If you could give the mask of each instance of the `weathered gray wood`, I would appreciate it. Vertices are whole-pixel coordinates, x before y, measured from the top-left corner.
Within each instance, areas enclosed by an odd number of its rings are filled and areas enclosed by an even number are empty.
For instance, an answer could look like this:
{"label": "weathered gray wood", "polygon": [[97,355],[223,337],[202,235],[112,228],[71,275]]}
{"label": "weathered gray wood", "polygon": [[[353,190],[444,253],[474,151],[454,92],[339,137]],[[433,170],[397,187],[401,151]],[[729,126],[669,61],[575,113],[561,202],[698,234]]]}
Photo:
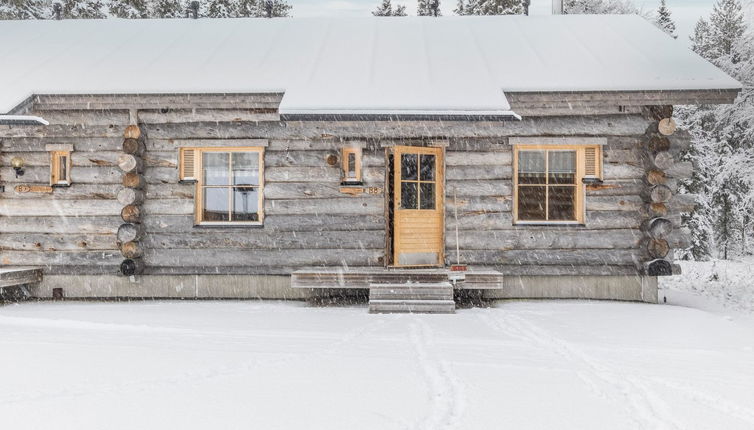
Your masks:
{"label": "weathered gray wood", "polygon": [[482,152],[452,151],[446,151],[445,158],[446,166],[450,167],[457,166],[510,166],[512,163],[512,151]]}
{"label": "weathered gray wood", "polygon": [[[603,229],[597,230],[580,229],[566,230],[541,228],[534,230],[523,228],[519,230],[484,230],[464,231],[459,234],[459,244],[461,249],[470,250],[542,249],[558,249],[562,250],[575,249],[627,249],[636,248],[641,238],[641,234],[635,230],[625,229],[607,230]],[[446,237],[446,246],[449,251],[454,251],[456,246],[455,235],[449,233]]]}
{"label": "weathered gray wood", "polygon": [[121,217],[124,222],[129,223],[140,223],[142,220],[142,211],[140,205],[126,205],[121,211]]}
{"label": "weathered gray wood", "polygon": [[142,189],[146,186],[147,182],[145,178],[140,174],[133,172],[126,174],[122,176],[121,182],[124,187],[132,188],[137,189]]}
{"label": "weathered gray wood", "polygon": [[280,117],[276,110],[271,107],[263,109],[172,109],[166,112],[158,110],[139,110],[139,121],[146,123],[180,123],[202,121],[278,121]]}
{"label": "weathered gray wood", "polygon": [[[82,167],[111,166],[115,166],[119,152],[103,151],[96,153],[73,151],[71,155],[72,164],[75,168]],[[11,152],[4,152],[0,153],[0,164],[8,165],[13,157],[19,157],[24,158],[25,166],[30,167],[35,167],[39,166],[49,168],[50,162],[50,152],[30,152],[15,151]]]}
{"label": "weathered gray wood", "polygon": [[[267,232],[286,232],[289,237],[291,232],[330,231],[344,232],[370,230],[384,230],[386,225],[382,214],[376,215],[319,214],[308,214],[296,215],[284,214],[280,215],[266,214],[262,231]],[[204,235],[223,234],[236,235],[245,230],[237,227],[194,227],[194,221],[193,216],[185,215],[154,215],[148,213],[145,217],[143,225],[147,227],[148,231],[154,233],[185,233],[195,235]],[[249,236],[260,230],[250,229]],[[0,225],[0,232],[2,232],[2,225]]]}
{"label": "weathered gray wood", "polygon": [[605,91],[573,92],[506,92],[506,96],[511,104],[529,105],[536,103],[570,105],[581,103],[587,103],[598,106],[606,104],[615,104],[625,106],[671,105],[694,104],[722,104],[731,103],[737,94],[735,90],[676,90],[674,91]]}
{"label": "weathered gray wood", "polygon": [[157,267],[190,265],[219,266],[217,267],[246,265],[265,266],[313,266],[320,265],[324,266],[341,265],[378,265],[384,254],[384,250],[344,249],[333,249],[299,250],[295,249],[287,250],[285,254],[285,258],[281,258],[280,250],[226,249],[174,249],[146,250],[144,258],[147,265]]}
{"label": "weathered gray wood", "polygon": [[116,250],[112,251],[80,251],[76,252],[64,251],[3,251],[2,256],[5,264],[10,265],[28,265],[45,266],[45,270],[49,272],[49,266],[87,266],[91,265],[96,266],[113,266],[118,264],[122,258],[119,251]]}
{"label": "weathered gray wood", "polygon": [[640,197],[635,195],[622,195],[618,196],[590,196],[585,199],[586,211],[635,211],[639,210],[643,203]]}
{"label": "weathered gray wood", "polygon": [[10,217],[29,216],[69,216],[69,217],[98,215],[104,216],[120,214],[121,206],[117,201],[112,200],[58,200],[51,202],[47,200],[5,199],[0,199],[0,216]]}
{"label": "weathered gray wood", "polygon": [[118,242],[123,243],[140,240],[144,236],[145,232],[145,227],[141,224],[135,224],[127,223],[120,226],[117,231],[117,238]]}
{"label": "weathered gray wood", "polygon": [[291,234],[281,234],[277,231],[266,229],[257,229],[245,234],[239,234],[239,230],[229,231],[219,231],[210,230],[175,233],[150,232],[143,240],[145,246],[151,249],[261,249],[279,250],[283,253],[289,249],[371,249],[380,250],[384,249],[385,237],[385,228],[377,230],[298,232]]}
{"label": "weathered gray wood", "polygon": [[691,177],[693,173],[694,168],[692,162],[678,162],[673,165],[667,169],[667,174],[672,177],[678,179],[687,179]]}
{"label": "weathered gray wood", "polygon": [[446,199],[445,207],[446,213],[453,214],[457,206],[459,213],[482,213],[489,214],[493,213],[510,212],[512,208],[512,202],[510,197],[506,196],[485,196],[477,197],[461,196],[456,199],[452,198]]}
{"label": "weathered gray wood", "polygon": [[644,175],[644,169],[640,167],[624,164],[609,164],[607,163],[603,165],[603,175],[605,180],[608,181],[620,179],[631,179],[642,178]]}
{"label": "weathered gray wood", "polygon": [[[532,136],[572,136],[576,135],[609,136],[633,135],[642,134],[646,129],[648,121],[638,115],[632,116],[561,117],[528,119],[502,122],[405,121],[398,125],[393,122],[363,122],[359,121],[337,122],[319,122],[313,121],[280,123],[276,122],[244,123],[228,123],[202,122],[182,124],[146,124],[147,132],[151,138],[268,138],[272,139],[287,138],[316,138],[328,135],[344,138],[359,137],[416,138],[442,136],[446,138],[459,137]],[[0,136],[30,136],[41,135],[48,136],[57,134],[70,135],[70,131],[53,128],[44,130],[36,129],[21,131],[17,129],[0,131]],[[94,129],[87,132],[86,136],[98,136],[106,132]]]}
{"label": "weathered gray wood", "polygon": [[[318,181],[339,183],[341,174],[339,166],[333,167],[274,167],[266,168],[264,173],[266,181],[273,182],[295,182]],[[362,172],[364,181],[369,182],[379,182],[384,181],[385,168],[365,168]]]}
{"label": "weathered gray wood", "polygon": [[0,223],[0,231],[3,235],[11,233],[31,233],[74,234],[115,234],[118,226],[121,222],[119,215],[113,216],[78,216],[74,217],[54,216],[45,216],[31,215],[20,217],[4,217]]}
{"label": "weathered gray wood", "polygon": [[383,206],[384,200],[384,196],[362,196],[357,198],[347,197],[336,199],[311,199],[303,200],[297,199],[275,200],[265,200],[265,214],[288,215],[299,214],[308,215],[314,217],[320,214],[340,214],[363,215],[384,215],[384,210]]}
{"label": "weathered gray wood", "polygon": [[251,93],[249,94],[119,94],[97,95],[38,95],[34,103],[34,108],[39,110],[56,109],[84,109],[99,110],[132,109],[204,109],[233,107],[237,109],[250,109],[269,108],[276,109],[282,97],[282,93]]}
{"label": "weathered gray wood", "polygon": [[697,205],[698,196],[695,194],[679,194],[674,196],[672,201],[671,201],[670,205],[675,211],[687,213],[693,211]]}
{"label": "weathered gray wood", "polygon": [[646,179],[647,183],[651,185],[655,185],[664,184],[667,180],[665,173],[662,170],[653,169],[646,172]]}
{"label": "weathered gray wood", "polygon": [[654,217],[656,218],[649,219],[643,222],[641,229],[651,238],[656,239],[666,239],[670,234],[673,230],[673,223],[668,219],[660,217]]}
{"label": "weathered gray wood", "polygon": [[122,136],[118,135],[109,137],[92,137],[78,136],[74,133],[67,136],[49,137],[26,137],[6,138],[0,137],[0,142],[6,150],[10,150],[20,152],[46,152],[45,146],[49,144],[70,144],[74,145],[74,157],[76,153],[83,152],[116,151],[121,151],[120,146],[123,140]]}
{"label": "weathered gray wood", "polygon": [[57,124],[61,125],[76,124],[99,125],[118,125],[123,126],[129,124],[129,115],[127,110],[80,110],[58,109],[48,109],[42,110],[35,108],[31,113],[42,117],[51,124]]}
{"label": "weathered gray wood", "polygon": [[591,196],[625,196],[638,195],[645,186],[641,180],[635,178],[633,179],[619,179],[607,180],[600,184],[590,184],[586,186],[586,191],[587,201],[591,199]]}
{"label": "weathered gray wood", "polygon": [[143,161],[140,157],[129,154],[122,153],[124,154],[119,155],[117,162],[118,167],[125,173],[132,173],[130,172],[140,173],[144,171],[144,166]]}
{"label": "weathered gray wood", "polygon": [[[458,224],[459,231],[470,230],[499,230],[526,229],[526,231],[552,230],[553,226],[514,226],[511,212],[504,213],[460,213],[457,224],[452,213],[446,213],[446,230],[451,233]],[[591,229],[639,229],[642,220],[638,213],[631,211],[587,211],[586,216],[586,228]],[[564,231],[565,227],[558,227],[558,231]]]}
{"label": "weathered gray wood", "polygon": [[139,138],[125,138],[122,145],[122,149],[123,153],[137,156],[141,157],[146,150],[145,145],[143,139]]}
{"label": "weathered gray wood", "polygon": [[672,192],[668,186],[662,185],[658,185],[647,188],[642,192],[641,196],[644,201],[654,203],[665,203],[669,201],[672,197]]}
{"label": "weathered gray wood", "polygon": [[639,150],[636,148],[625,149],[621,148],[612,149],[609,144],[603,149],[604,163],[607,164],[626,164],[634,166],[640,166],[642,162]]}
{"label": "weathered gray wood", "polygon": [[445,176],[447,180],[479,180],[481,181],[510,179],[512,176],[512,170],[511,166],[485,165],[487,166],[447,166],[445,172]]}
{"label": "weathered gray wood", "polygon": [[158,200],[148,200],[143,203],[142,208],[144,213],[152,215],[188,215],[194,213],[194,201],[186,199],[162,199]]}
{"label": "weathered gray wood", "polygon": [[[339,183],[325,182],[292,182],[288,183],[278,182],[274,182],[265,184],[264,193],[266,199],[300,199],[323,198],[348,198],[347,194],[341,192]],[[358,195],[349,198],[357,199],[363,198]]]}
{"label": "weathered gray wood", "polygon": [[667,151],[661,151],[656,154],[652,160],[653,163],[656,168],[661,170],[665,170],[673,166],[675,162],[673,155]]}
{"label": "weathered gray wood", "polygon": [[2,267],[0,270],[0,288],[6,287],[19,286],[31,284],[35,284],[42,281],[43,277],[43,271],[41,268],[25,267]]}
{"label": "weathered gray wood", "polygon": [[75,184],[75,186],[67,187],[55,187],[52,193],[19,193],[14,190],[10,190],[6,189],[6,197],[14,199],[35,200],[47,200],[49,205],[51,200],[96,200],[100,199],[107,200],[111,200],[115,199],[119,186],[114,184],[105,184],[101,185],[87,184]]}
{"label": "weathered gray wood", "polygon": [[649,238],[645,240],[645,247],[650,259],[665,258],[669,254],[670,248],[667,240],[661,239],[655,239]]}
{"label": "weathered gray wood", "polygon": [[668,206],[664,203],[647,203],[640,208],[639,212],[644,218],[665,217],[668,213]]}
{"label": "weathered gray wood", "polygon": [[489,265],[513,265],[517,264],[542,266],[551,265],[567,265],[588,266],[611,265],[636,265],[641,259],[640,251],[636,249],[578,249],[556,250],[542,249],[544,250],[461,250],[461,262],[466,264]]}
{"label": "weathered gray wood", "polygon": [[131,258],[129,259],[137,258],[141,257],[144,253],[144,249],[139,242],[132,241],[130,242],[121,243],[120,248],[121,254],[126,258]]}
{"label": "weathered gray wood", "polygon": [[[328,156],[333,155],[340,157],[339,150],[325,151],[278,151],[266,150],[265,155],[265,168],[276,167],[290,167],[294,166],[303,167],[328,167],[326,160]],[[377,167],[384,168],[385,160],[384,153],[369,153],[365,152],[362,156],[362,167]]]}
{"label": "weathered gray wood", "polygon": [[476,180],[446,180],[446,200],[453,200],[454,193],[459,198],[479,196],[512,196],[512,185],[510,180],[486,180],[482,181]]}
{"label": "weathered gray wood", "polygon": [[140,204],[144,201],[145,197],[144,191],[131,188],[121,188],[117,194],[117,199],[119,203],[125,206],[130,205],[136,205]]}
{"label": "weathered gray wood", "polygon": [[3,233],[0,237],[0,250],[37,251],[65,251],[92,250],[109,250],[116,249],[116,240],[114,234],[81,234],[71,231],[70,234],[60,233],[44,234],[46,233]]}
{"label": "weathered gray wood", "polygon": [[[71,171],[71,179],[74,184],[111,184],[120,182],[121,173],[118,169],[110,167],[74,167]],[[47,167],[29,167],[25,168],[25,175],[18,178],[13,175],[4,175],[2,181],[12,183],[49,184],[50,178],[49,164]]]}
{"label": "weathered gray wood", "polygon": [[141,274],[144,270],[145,266],[145,262],[140,258],[129,258],[122,261],[119,267],[120,272],[125,276],[132,276]]}

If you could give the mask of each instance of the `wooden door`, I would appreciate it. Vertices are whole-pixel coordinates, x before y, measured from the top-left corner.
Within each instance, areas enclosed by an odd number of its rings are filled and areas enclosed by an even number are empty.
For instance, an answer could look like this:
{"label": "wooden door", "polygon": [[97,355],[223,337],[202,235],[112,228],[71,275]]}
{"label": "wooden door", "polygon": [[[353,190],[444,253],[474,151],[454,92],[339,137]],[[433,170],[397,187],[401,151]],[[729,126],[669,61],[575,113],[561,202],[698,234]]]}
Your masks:
{"label": "wooden door", "polygon": [[444,171],[443,148],[398,146],[394,148],[393,165],[393,265],[398,266],[444,266]]}

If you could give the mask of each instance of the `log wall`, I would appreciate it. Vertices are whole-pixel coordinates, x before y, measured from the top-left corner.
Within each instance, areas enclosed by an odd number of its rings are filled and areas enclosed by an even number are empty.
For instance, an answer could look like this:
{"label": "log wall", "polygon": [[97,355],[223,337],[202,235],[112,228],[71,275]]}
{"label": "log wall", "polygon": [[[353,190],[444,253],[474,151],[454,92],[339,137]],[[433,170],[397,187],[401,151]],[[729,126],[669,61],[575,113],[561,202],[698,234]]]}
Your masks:
{"label": "log wall", "polygon": [[[123,259],[117,236],[124,204],[118,200],[123,174],[117,163],[123,153],[124,129],[135,120],[146,136],[143,154],[144,195],[139,214],[144,233],[137,245],[139,258],[143,259],[145,274],[285,274],[305,266],[383,266],[385,249],[385,194],[348,195],[339,191],[339,166],[329,166],[325,159],[353,140],[362,144],[365,187],[385,188],[385,147],[395,144],[446,144],[446,262],[456,263],[455,227],[459,230],[460,261],[467,264],[497,267],[505,273],[520,275],[638,275],[646,258],[642,230],[646,166],[642,158],[645,132],[652,121],[641,114],[530,117],[518,122],[404,122],[399,125],[387,122],[280,122],[274,112],[280,96],[250,95],[187,98],[148,96],[37,97],[30,112],[50,120],[50,126],[0,126],[0,180],[6,188],[0,195],[0,263],[8,265],[41,265],[50,273],[116,274]],[[586,189],[586,226],[512,226],[512,152],[507,139],[512,136],[591,136],[608,137],[604,153],[604,183]],[[264,227],[194,227],[194,185],[178,183],[178,147],[189,144],[200,146],[245,144],[245,139],[266,139]],[[44,146],[53,143],[73,143],[72,186],[47,193],[17,193],[13,187],[22,184],[49,185],[49,159]],[[21,156],[26,162],[25,175],[16,179],[9,165],[14,156]],[[682,245],[684,239],[677,228],[667,241]],[[675,225],[681,217],[668,216]]]}

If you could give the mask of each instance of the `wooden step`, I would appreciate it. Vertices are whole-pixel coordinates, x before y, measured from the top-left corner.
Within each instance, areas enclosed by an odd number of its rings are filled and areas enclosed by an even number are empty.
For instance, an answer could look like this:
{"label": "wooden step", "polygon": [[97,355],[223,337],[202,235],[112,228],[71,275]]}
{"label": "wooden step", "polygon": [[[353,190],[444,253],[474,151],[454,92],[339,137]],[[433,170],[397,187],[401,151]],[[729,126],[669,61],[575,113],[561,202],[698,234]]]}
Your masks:
{"label": "wooden step", "polygon": [[370,293],[369,312],[376,313],[406,312],[425,313],[453,313],[455,309],[455,303],[453,299],[453,286],[447,282],[433,283],[404,283],[382,284],[370,284]]}

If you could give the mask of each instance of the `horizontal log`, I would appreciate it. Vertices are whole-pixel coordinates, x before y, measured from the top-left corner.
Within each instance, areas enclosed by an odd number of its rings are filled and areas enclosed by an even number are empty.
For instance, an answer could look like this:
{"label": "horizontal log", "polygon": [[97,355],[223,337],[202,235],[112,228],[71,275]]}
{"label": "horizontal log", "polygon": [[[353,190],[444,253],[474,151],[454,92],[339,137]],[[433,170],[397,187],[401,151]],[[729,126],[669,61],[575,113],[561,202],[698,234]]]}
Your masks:
{"label": "horizontal log", "polygon": [[510,165],[506,166],[488,165],[483,167],[471,166],[447,166],[445,173],[446,180],[497,180],[510,179],[512,176],[512,169]]}
{"label": "horizontal log", "polygon": [[666,151],[661,151],[652,157],[651,162],[656,168],[660,170],[664,170],[668,169],[674,165],[675,161],[673,156],[670,152]]}
{"label": "horizontal log", "polygon": [[[73,168],[84,167],[93,167],[100,166],[104,167],[111,166],[115,166],[117,158],[120,153],[113,151],[102,151],[94,153],[90,152],[77,152],[75,151],[71,153],[71,160]],[[14,151],[0,153],[0,164],[5,165],[9,165],[11,160],[16,157],[23,158],[25,166],[30,167],[37,167],[39,166],[49,168],[50,164],[50,152],[30,152]]]}
{"label": "horizontal log", "polygon": [[142,256],[144,252],[143,246],[139,242],[132,241],[126,242],[121,244],[120,249],[121,253],[124,257],[129,259],[138,258]]}
{"label": "horizontal log", "polygon": [[[268,138],[259,138],[249,139],[239,138],[231,139],[219,138],[199,139],[195,138],[177,139],[172,137],[158,138],[151,136],[146,143],[148,153],[157,152],[171,152],[175,153],[180,147],[266,147],[271,150],[285,151],[285,148],[270,148]],[[338,146],[332,149],[337,150],[344,144],[340,141]]]}
{"label": "horizontal log", "polygon": [[590,184],[586,186],[586,195],[588,201],[593,196],[617,196],[638,195],[645,186],[642,180],[636,179],[616,179],[605,181],[599,184]]}
{"label": "horizontal log", "polygon": [[[489,122],[447,121],[403,121],[398,123],[391,121],[353,121],[331,122],[306,121],[245,123],[229,122],[225,123],[209,122],[201,122],[181,124],[146,124],[147,134],[152,138],[183,139],[192,138],[267,138],[271,139],[288,138],[318,138],[324,135],[342,138],[372,137],[376,138],[467,137],[524,136],[576,136],[580,135],[605,136],[637,135],[644,133],[647,127],[647,120],[637,115],[626,116],[584,117],[525,118],[521,121]],[[0,136],[18,136],[53,135],[57,133],[70,136],[73,131],[65,129],[28,127],[23,131],[16,129],[0,131]],[[83,134],[89,136],[103,134],[105,130],[87,130]]]}
{"label": "horizontal log", "polygon": [[671,177],[678,179],[686,179],[690,178],[693,174],[694,168],[692,162],[678,162],[673,165],[667,169],[666,173]]}
{"label": "horizontal log", "polygon": [[21,152],[46,152],[46,145],[51,144],[69,144],[74,145],[74,152],[72,157],[76,157],[76,153],[87,152],[114,151],[121,152],[122,136],[100,137],[87,137],[71,135],[67,136],[47,137],[43,136],[37,137],[24,137],[6,138],[0,137],[0,144],[7,150]]}
{"label": "horizontal log", "polygon": [[116,239],[114,234],[81,234],[73,232],[75,234],[65,234],[55,233],[51,234],[39,233],[3,233],[0,237],[0,250],[31,251],[61,251],[84,250],[113,250],[117,248],[116,243]]}
{"label": "horizontal log", "polygon": [[667,216],[668,212],[668,206],[664,203],[647,203],[640,208],[639,213],[645,218],[663,217]]}
{"label": "horizontal log", "polygon": [[0,233],[4,234],[15,233],[44,233],[77,234],[115,234],[121,221],[119,216],[78,216],[74,217],[54,216],[47,216],[29,215],[31,216],[11,217],[3,218],[0,224]]}
{"label": "horizontal log", "polygon": [[[319,214],[339,214],[362,215],[384,215],[384,196],[362,196],[358,198],[346,197],[335,199],[309,199],[303,200],[299,199],[281,200],[265,200],[265,214],[273,215],[287,215],[300,214],[312,216],[316,216]],[[153,213],[150,209],[149,213]]]}
{"label": "horizontal log", "polygon": [[648,184],[655,185],[664,184],[667,179],[665,174],[662,170],[652,169],[647,172],[645,177]]}
{"label": "horizontal log", "polygon": [[483,181],[475,180],[446,180],[446,200],[452,200],[455,196],[459,198],[483,196],[510,197],[512,194],[512,184],[510,180],[487,180]]}
{"label": "horizontal log", "polygon": [[51,124],[46,126],[25,126],[4,128],[0,129],[0,137],[4,138],[9,137],[71,137],[75,136],[88,138],[95,137],[118,137],[122,142],[122,128],[116,127],[111,125],[71,124]]}
{"label": "horizontal log", "polygon": [[107,266],[114,267],[119,263],[122,258],[119,251],[115,250],[111,251],[91,251],[85,250],[83,251],[3,251],[2,255],[3,263],[8,265],[29,266],[41,266],[45,268],[47,274],[49,266]]}
{"label": "horizontal log", "polygon": [[[272,232],[338,231],[343,232],[385,229],[385,222],[383,214],[377,215],[310,214],[296,215],[284,215],[266,214],[262,230]],[[248,230],[248,227],[222,227],[218,226],[208,227],[194,227],[194,217],[189,215],[177,216],[148,214],[145,218],[143,223],[149,232],[160,233],[222,234],[237,234],[241,231]],[[256,232],[260,230],[252,229]]]}
{"label": "horizontal log", "polygon": [[445,157],[446,166],[450,167],[459,166],[510,166],[512,163],[512,152],[508,149],[507,151],[487,152],[447,151]]}
{"label": "horizontal log", "polygon": [[651,239],[666,239],[673,230],[673,225],[672,221],[666,218],[658,217],[646,220],[642,223],[641,230],[647,234]]}
{"label": "horizontal log", "polygon": [[445,209],[448,214],[453,214],[457,206],[459,213],[479,213],[486,214],[506,212],[510,212],[512,208],[512,201],[510,197],[506,196],[493,196],[467,197],[450,198],[446,200]]}
{"label": "horizontal log", "polygon": [[157,110],[139,110],[139,120],[144,123],[178,123],[204,121],[279,121],[279,115],[276,109],[270,103],[267,108],[249,109],[171,109],[167,111]]}
{"label": "horizontal log", "polygon": [[604,164],[625,164],[635,166],[641,165],[642,159],[639,150],[635,148],[627,149],[613,149],[608,146],[603,148]]}
{"label": "horizontal log", "polygon": [[54,187],[52,193],[18,193],[20,192],[6,190],[5,198],[12,199],[37,200],[47,200],[49,205],[49,200],[115,200],[120,186],[113,184],[96,185],[92,184],[74,184],[73,186],[67,187]]}
{"label": "horizontal log", "polygon": [[0,216],[10,217],[31,216],[69,216],[69,217],[98,215],[104,216],[120,214],[121,206],[117,201],[111,200],[38,200],[16,199],[0,199]]}
{"label": "horizontal log", "polygon": [[140,204],[144,201],[145,197],[144,191],[131,188],[121,188],[117,194],[117,199],[119,203],[125,206],[130,205],[136,205]]}
{"label": "horizontal log", "polygon": [[698,203],[698,196],[695,194],[676,194],[673,198],[669,205],[674,211],[685,213],[692,212],[696,207]]}
{"label": "horizontal log", "polygon": [[51,124],[67,125],[72,124],[103,125],[111,125],[124,126],[129,124],[129,115],[128,110],[123,109],[119,110],[108,110],[52,109],[41,111],[35,106],[35,114],[42,117]]}
{"label": "horizontal log", "polygon": [[545,266],[550,265],[581,265],[588,266],[611,265],[637,265],[641,258],[641,251],[632,249],[575,249],[559,250],[544,249],[540,250],[462,250],[460,260],[467,264],[490,265],[507,265],[512,264]]}
{"label": "horizontal log", "polygon": [[[265,181],[274,182],[303,182],[315,180],[317,181],[339,183],[341,175],[339,167],[334,167],[274,167],[266,168],[264,173]],[[380,182],[384,181],[385,168],[365,168],[362,172],[364,181],[369,182]]]}
{"label": "horizontal log", "polygon": [[72,95],[62,94],[36,96],[35,109],[78,109],[105,110],[128,109],[201,109],[233,107],[239,109],[276,108],[282,97],[282,93],[246,93],[244,94],[140,94]]}
{"label": "horizontal log", "polygon": [[607,163],[603,165],[603,177],[605,181],[608,181],[622,179],[638,179],[643,178],[645,172],[642,167],[625,164],[613,164]]}
{"label": "horizontal log", "polygon": [[379,265],[384,255],[384,250],[329,249],[299,250],[295,249],[287,250],[283,255],[279,250],[223,249],[165,249],[153,250],[149,249],[145,253],[144,259],[148,266],[161,267],[178,267],[183,265],[198,266],[215,266],[219,267],[232,266],[244,266],[253,265],[262,267],[267,266],[340,266]]}
{"label": "horizontal log", "polygon": [[142,224],[132,224],[128,223],[120,225],[117,231],[117,238],[118,242],[123,243],[134,241],[138,241],[143,238],[146,230]]}
{"label": "horizontal log", "polygon": [[[70,172],[71,180],[74,184],[110,184],[119,183],[121,178],[121,172],[112,167],[73,167]],[[3,181],[7,183],[20,183],[49,184],[50,180],[50,169],[48,165],[44,167],[26,167],[24,176],[16,178],[15,175],[3,175]]]}
{"label": "horizontal log", "polygon": [[[529,230],[522,226],[519,230],[494,230],[464,231],[459,233],[459,245],[462,250],[502,250],[525,249],[628,249],[637,248],[642,237],[641,233],[635,230],[622,229],[614,230],[599,230],[577,229],[564,231],[559,228]],[[456,243],[454,234],[446,234],[446,248],[454,253]]]}
{"label": "horizontal log", "polygon": [[378,230],[299,232],[291,235],[268,229],[257,229],[248,234],[239,234],[239,230],[218,232],[212,229],[199,230],[195,229],[186,233],[165,233],[159,232],[149,233],[143,240],[144,245],[150,249],[262,249],[279,250],[282,256],[290,249],[385,249],[385,231],[383,226]]}
{"label": "horizontal log", "polygon": [[586,211],[636,211],[640,209],[643,203],[640,197],[633,195],[625,195],[621,196],[590,196],[585,199]]}
{"label": "horizontal log", "polygon": [[649,138],[647,146],[648,150],[654,153],[667,151],[671,147],[671,143],[668,137],[657,134],[652,134]]}
{"label": "horizontal log", "polygon": [[[327,198],[341,198],[348,197],[356,199],[360,199],[364,195],[350,196],[341,192],[339,183],[325,182],[274,182],[272,183],[267,183],[264,188],[264,195],[266,199],[304,199]],[[364,184],[367,186],[377,186],[383,189],[383,184]]]}
{"label": "horizontal log", "polygon": [[[340,157],[340,153],[339,149],[328,151],[277,151],[267,150],[264,155],[265,165],[266,168],[275,167],[328,167],[327,161],[327,157],[333,155]],[[384,153],[363,153],[362,158],[362,168],[371,167],[377,167],[384,168],[385,162],[385,157]]]}

